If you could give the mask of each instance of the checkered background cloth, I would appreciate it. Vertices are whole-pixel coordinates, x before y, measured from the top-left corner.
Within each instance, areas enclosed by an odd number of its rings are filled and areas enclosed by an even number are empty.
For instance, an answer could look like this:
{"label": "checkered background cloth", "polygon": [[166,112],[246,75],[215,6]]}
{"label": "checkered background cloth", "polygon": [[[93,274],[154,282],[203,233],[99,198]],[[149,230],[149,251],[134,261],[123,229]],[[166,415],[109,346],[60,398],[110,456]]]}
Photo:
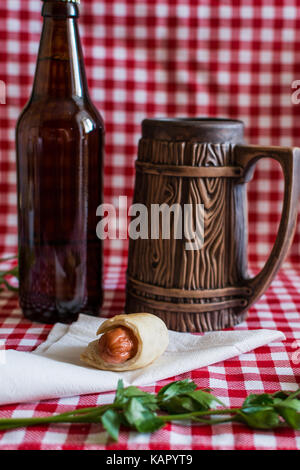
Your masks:
{"label": "checkered background cloth", "polygon": [[[105,200],[112,203],[120,195],[132,196],[134,177],[134,163],[142,118],[152,116],[219,116],[237,118],[245,121],[247,142],[264,145],[300,145],[300,105],[292,104],[292,81],[300,79],[300,0],[225,0],[82,0],[80,26],[88,79],[92,98],[102,113],[106,126]],[[232,406],[238,406],[249,392],[275,391],[279,388],[295,390],[300,381],[300,264],[300,227],[299,223],[287,263],[264,296],[251,308],[248,321],[236,328],[278,328],[286,334],[287,342],[272,344],[224,362],[171,379],[192,377],[200,387],[211,387],[219,397]],[[30,93],[42,24],[40,0],[0,0],[0,92],[6,85],[6,104],[0,104],[0,256],[13,254],[17,251],[15,150],[14,133],[16,120]],[[74,425],[39,427],[0,433],[0,449],[286,449],[300,449],[300,433],[285,429],[274,432],[254,432],[238,424],[226,424],[210,427],[187,423],[183,426],[172,424],[151,435],[122,432],[119,444],[112,445],[102,427]],[[278,164],[265,160],[258,164],[253,181],[249,185],[249,257],[254,269],[260,267],[271,250],[280,217],[283,188],[282,176]],[[47,325],[33,324],[22,318],[15,295],[0,293],[0,341],[7,347],[29,352],[46,339],[51,327]],[[124,277],[126,266],[127,242],[115,240],[105,244],[105,301],[102,314],[108,316],[121,312],[124,304]],[[0,407],[0,416],[40,416],[111,401],[114,394],[103,394]],[[167,382],[163,381],[145,390],[157,390]]]}

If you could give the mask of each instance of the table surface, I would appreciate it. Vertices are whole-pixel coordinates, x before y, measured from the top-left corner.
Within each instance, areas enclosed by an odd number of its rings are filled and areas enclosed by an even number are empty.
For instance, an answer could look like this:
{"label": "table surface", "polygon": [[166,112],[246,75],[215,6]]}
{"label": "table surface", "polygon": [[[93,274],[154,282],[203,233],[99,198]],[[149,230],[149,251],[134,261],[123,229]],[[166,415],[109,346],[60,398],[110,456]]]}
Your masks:
{"label": "table surface", "polygon": [[[281,270],[264,296],[251,308],[247,321],[235,327],[240,330],[261,328],[278,329],[286,335],[286,341],[271,344],[222,362],[158,382],[154,386],[142,388],[148,391],[156,391],[170,380],[192,378],[201,389],[208,387],[229,406],[240,406],[244,398],[250,393],[273,392],[279,389],[295,390],[300,382],[300,268],[292,265],[288,265]],[[126,450],[149,449],[153,450],[230,449],[300,449],[300,432],[289,429],[282,429],[275,431],[253,431],[241,424],[222,424],[214,426],[201,426],[196,423],[186,422],[182,424],[173,423],[152,434],[140,434],[122,429],[118,443],[113,443],[101,426],[95,425],[68,424],[43,426],[0,432],[0,450],[17,449],[55,449],[72,450],[117,449]],[[5,349],[16,349],[20,351],[31,351],[47,338],[51,325],[32,323],[23,318],[19,308],[17,295],[4,292],[0,294],[0,342],[5,344]],[[113,400],[114,393],[96,394],[0,407],[0,417],[24,417],[41,416],[68,411],[75,408],[103,404]],[[105,298],[101,316],[111,316],[121,312],[124,304],[125,294],[125,267],[112,266],[105,269]]]}

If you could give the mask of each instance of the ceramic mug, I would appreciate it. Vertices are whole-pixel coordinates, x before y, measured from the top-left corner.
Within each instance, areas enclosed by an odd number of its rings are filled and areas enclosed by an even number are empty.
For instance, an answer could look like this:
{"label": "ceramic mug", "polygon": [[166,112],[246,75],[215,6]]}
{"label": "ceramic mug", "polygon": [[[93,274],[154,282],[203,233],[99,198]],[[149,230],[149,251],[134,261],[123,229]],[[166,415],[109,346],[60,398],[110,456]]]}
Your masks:
{"label": "ceramic mug", "polygon": [[[192,207],[188,224],[195,228],[199,214],[194,208],[203,208],[203,243],[199,249],[187,249],[185,234],[177,238],[175,225],[184,221],[170,214],[170,239],[162,237],[164,229],[163,222],[155,228],[157,237],[130,238],[129,247],[125,313],[146,312],[156,314],[166,322],[168,328],[179,331],[200,331],[217,330],[230,327],[245,319],[248,309],[267,289],[284,259],[292,241],[296,224],[300,182],[300,149],[287,147],[264,147],[244,144],[244,125],[242,121],[216,118],[147,119],[142,122],[142,137],[139,143],[133,204],[143,204],[148,210],[147,224],[151,230],[151,207]],[[276,240],[271,253],[263,269],[254,277],[250,278],[247,272],[247,213],[246,184],[251,178],[256,162],[262,158],[272,158],[279,162],[284,173],[285,187],[281,220]]]}

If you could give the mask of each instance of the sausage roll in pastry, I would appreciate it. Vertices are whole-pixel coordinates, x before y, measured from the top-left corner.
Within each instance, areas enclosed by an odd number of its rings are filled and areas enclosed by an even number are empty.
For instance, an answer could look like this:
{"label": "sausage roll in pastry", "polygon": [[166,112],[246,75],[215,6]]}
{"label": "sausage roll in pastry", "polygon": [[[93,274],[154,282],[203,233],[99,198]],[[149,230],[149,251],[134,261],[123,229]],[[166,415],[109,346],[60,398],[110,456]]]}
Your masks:
{"label": "sausage roll in pastry", "polygon": [[135,314],[126,314],[118,315],[103,322],[97,332],[97,335],[102,334],[100,338],[93,341],[89,344],[81,356],[81,360],[92,366],[103,370],[120,371],[135,370],[146,366],[150,364],[160,356],[166,349],[169,341],[167,328],[164,322],[157,316],[147,313],[137,313]]}

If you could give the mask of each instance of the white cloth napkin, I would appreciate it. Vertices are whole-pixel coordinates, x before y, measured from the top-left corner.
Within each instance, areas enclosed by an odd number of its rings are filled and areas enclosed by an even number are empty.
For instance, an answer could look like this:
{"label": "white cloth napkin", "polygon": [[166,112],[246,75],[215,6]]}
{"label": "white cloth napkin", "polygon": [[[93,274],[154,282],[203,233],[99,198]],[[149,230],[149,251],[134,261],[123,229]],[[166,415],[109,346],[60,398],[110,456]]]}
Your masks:
{"label": "white cloth napkin", "polygon": [[151,385],[157,381],[228,359],[274,341],[280,341],[285,339],[284,333],[264,329],[247,331],[226,331],[212,332],[201,335],[169,331],[169,345],[165,353],[148,367],[137,370],[125,372],[117,372],[103,371],[86,366],[80,360],[80,354],[90,341],[94,340],[96,332],[99,326],[105,319],[92,317],[85,315],[80,315],[78,321],[70,325],[56,324],[51,331],[46,341],[42,344],[32,353],[9,350],[5,351],[5,355],[0,363],[0,405],[12,403],[17,403],[103,392],[115,390],[119,379],[123,379],[124,385]]}

